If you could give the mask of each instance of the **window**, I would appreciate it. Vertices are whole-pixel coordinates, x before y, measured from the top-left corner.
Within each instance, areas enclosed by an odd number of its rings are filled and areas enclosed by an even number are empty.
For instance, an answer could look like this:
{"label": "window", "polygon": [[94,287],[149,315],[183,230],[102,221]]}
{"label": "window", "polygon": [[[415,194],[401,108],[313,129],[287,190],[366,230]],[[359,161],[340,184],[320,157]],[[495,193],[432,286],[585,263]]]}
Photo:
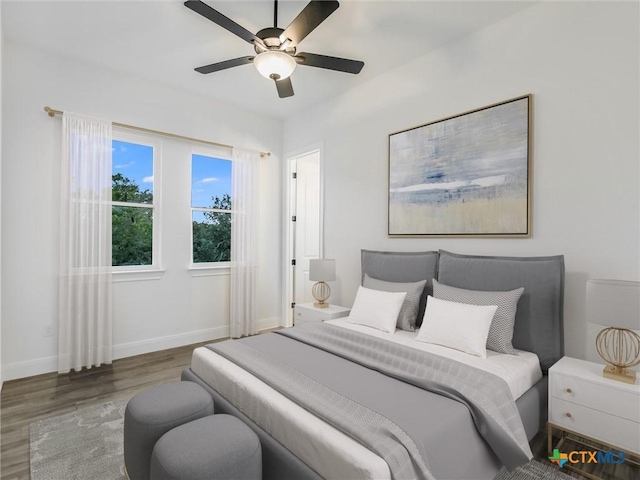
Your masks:
{"label": "window", "polygon": [[142,143],[137,140],[130,141],[130,137],[118,136],[118,139],[114,138],[112,145],[113,150],[112,161],[112,266],[132,268],[132,267],[157,265],[157,253],[154,247],[156,235],[154,231],[157,199],[157,193],[154,188],[154,169],[157,146],[146,142]]}
{"label": "window", "polygon": [[232,164],[230,160],[192,153],[191,207],[192,215],[192,263],[200,265],[230,261],[231,239],[231,203],[232,199],[231,184],[231,174]]}

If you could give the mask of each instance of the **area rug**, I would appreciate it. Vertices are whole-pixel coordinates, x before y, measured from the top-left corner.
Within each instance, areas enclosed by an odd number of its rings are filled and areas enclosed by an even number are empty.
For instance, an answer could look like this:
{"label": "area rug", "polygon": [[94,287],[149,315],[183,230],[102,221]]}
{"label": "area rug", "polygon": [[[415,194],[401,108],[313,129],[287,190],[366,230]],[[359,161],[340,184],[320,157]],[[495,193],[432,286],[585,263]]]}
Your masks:
{"label": "area rug", "polygon": [[120,480],[124,480],[123,435],[124,414],[128,398],[90,407],[30,424],[30,464],[32,480]]}
{"label": "area rug", "polygon": [[[124,412],[128,399],[123,399],[79,410],[63,415],[30,424],[30,460],[32,480],[124,480],[123,433]],[[495,480],[573,480],[553,466],[533,460],[526,465],[510,472],[505,470],[500,472]]]}

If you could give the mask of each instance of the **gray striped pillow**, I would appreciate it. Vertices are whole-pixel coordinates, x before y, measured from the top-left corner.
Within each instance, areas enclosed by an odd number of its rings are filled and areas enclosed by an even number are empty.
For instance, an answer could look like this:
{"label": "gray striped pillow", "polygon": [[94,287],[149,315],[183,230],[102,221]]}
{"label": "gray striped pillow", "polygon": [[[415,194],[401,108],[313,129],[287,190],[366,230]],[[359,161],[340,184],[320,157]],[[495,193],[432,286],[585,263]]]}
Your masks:
{"label": "gray striped pillow", "polygon": [[426,280],[415,282],[407,283],[389,282],[373,278],[365,274],[363,286],[370,289],[391,292],[406,292],[406,296],[398,316],[397,323],[397,327],[403,330],[410,331],[415,331],[415,327],[419,306],[420,300],[426,284]]}
{"label": "gray striped pillow", "polygon": [[491,324],[487,341],[487,348],[500,353],[513,354],[517,353],[512,345],[515,316],[518,302],[525,288],[520,288],[510,291],[482,291],[468,290],[449,286],[439,283],[434,278],[433,287],[434,298],[461,303],[484,306],[491,305],[497,305],[498,307]]}

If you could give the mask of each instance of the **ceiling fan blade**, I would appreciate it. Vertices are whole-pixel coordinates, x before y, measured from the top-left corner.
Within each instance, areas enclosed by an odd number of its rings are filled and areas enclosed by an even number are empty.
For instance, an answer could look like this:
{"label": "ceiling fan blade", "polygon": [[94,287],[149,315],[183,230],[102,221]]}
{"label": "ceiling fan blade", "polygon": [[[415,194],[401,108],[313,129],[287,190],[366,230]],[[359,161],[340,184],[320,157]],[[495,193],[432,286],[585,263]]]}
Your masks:
{"label": "ceiling fan blade", "polygon": [[199,0],[188,0],[183,3],[186,7],[201,15],[248,42],[253,44],[258,43],[264,46],[262,40],[246,29],[208,5]]}
{"label": "ceiling fan blade", "polygon": [[299,64],[309,66],[339,71],[354,74],[358,74],[362,69],[364,65],[364,62],[342,58],[304,52],[300,52],[293,57]]}
{"label": "ceiling fan blade", "polygon": [[339,1],[333,1],[313,0],[304,8],[279,37],[282,43],[289,39],[288,47],[294,47],[300,42],[332,13],[339,7]]}
{"label": "ceiling fan blade", "polygon": [[252,63],[254,56],[246,56],[233,59],[204,66],[199,67],[194,70],[200,73],[206,74],[230,68],[247,64]]}
{"label": "ceiling fan blade", "polygon": [[282,98],[290,97],[294,95],[294,93],[290,77],[279,80],[275,80],[275,82],[279,97]]}

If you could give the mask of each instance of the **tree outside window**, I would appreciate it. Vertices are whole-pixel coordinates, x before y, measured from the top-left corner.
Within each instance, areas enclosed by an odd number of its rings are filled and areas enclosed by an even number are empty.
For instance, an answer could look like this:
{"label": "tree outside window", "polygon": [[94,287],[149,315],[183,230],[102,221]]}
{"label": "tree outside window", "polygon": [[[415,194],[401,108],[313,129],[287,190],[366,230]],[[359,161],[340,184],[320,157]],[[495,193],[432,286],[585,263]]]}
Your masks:
{"label": "tree outside window", "polygon": [[192,154],[192,264],[230,262],[231,240],[231,207],[232,203],[231,180],[232,161],[203,155]]}
{"label": "tree outside window", "polygon": [[154,185],[154,147],[118,140],[113,140],[112,197],[112,266],[119,267],[153,265],[154,255],[153,249]]}

